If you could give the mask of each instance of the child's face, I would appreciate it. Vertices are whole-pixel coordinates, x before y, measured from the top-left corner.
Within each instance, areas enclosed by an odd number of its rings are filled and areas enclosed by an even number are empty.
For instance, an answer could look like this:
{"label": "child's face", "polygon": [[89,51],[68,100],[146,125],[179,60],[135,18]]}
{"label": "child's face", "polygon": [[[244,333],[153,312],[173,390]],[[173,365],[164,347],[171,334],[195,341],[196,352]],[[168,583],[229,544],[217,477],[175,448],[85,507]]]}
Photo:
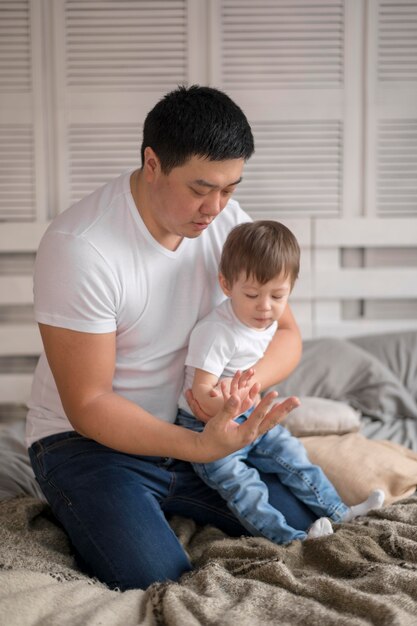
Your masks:
{"label": "child's face", "polygon": [[232,306],[235,314],[241,322],[250,327],[259,330],[265,329],[280,318],[284,311],[291,291],[291,283],[289,277],[277,276],[265,284],[261,285],[257,280],[252,277],[247,278],[244,271],[231,287],[228,286],[223,276],[219,277],[221,287],[226,295],[231,298]]}

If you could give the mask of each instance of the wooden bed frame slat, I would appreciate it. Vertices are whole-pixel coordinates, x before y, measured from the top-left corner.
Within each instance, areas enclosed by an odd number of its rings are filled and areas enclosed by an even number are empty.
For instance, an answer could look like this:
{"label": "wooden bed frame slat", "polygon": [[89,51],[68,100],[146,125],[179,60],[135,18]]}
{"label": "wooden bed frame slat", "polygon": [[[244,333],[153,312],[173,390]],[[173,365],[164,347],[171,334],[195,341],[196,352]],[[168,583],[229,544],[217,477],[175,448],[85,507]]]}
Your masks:
{"label": "wooden bed frame slat", "polygon": [[39,355],[42,349],[42,344],[38,327],[35,323],[32,324],[6,324],[0,327],[0,356],[18,356]]}
{"label": "wooden bed frame slat", "polygon": [[25,374],[19,373],[14,374],[0,374],[0,398],[2,404],[26,404],[29,399],[33,375],[29,373]]}
{"label": "wooden bed frame slat", "polygon": [[342,268],[332,271],[328,271],[322,268],[317,273],[315,280],[314,294],[316,299],[341,299],[360,298],[371,299],[386,298],[390,299],[407,298],[417,298],[417,266],[415,269],[409,268],[362,268],[348,269]]}
{"label": "wooden bed frame slat", "polygon": [[49,223],[4,223],[0,225],[0,253],[31,252],[35,252],[39,244],[40,240]]}
{"label": "wooden bed frame slat", "polygon": [[33,303],[33,281],[32,276],[24,276],[15,275],[11,276],[0,276],[0,305],[29,305]]}
{"label": "wooden bed frame slat", "polygon": [[415,247],[417,243],[417,218],[389,218],[385,219],[369,218],[335,219],[328,219],[318,218],[313,221],[314,239],[315,246],[322,247],[359,247],[364,246],[393,247]]}

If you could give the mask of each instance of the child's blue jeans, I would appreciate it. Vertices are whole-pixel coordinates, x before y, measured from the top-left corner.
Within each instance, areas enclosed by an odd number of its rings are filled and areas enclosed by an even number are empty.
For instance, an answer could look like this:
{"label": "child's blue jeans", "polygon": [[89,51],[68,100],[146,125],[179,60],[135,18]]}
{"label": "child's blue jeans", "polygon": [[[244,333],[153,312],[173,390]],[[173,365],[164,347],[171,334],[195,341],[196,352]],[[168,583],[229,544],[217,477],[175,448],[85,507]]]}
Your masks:
{"label": "child's blue jeans", "polygon": [[[297,528],[290,525],[282,512],[268,502],[268,488],[258,472],[276,475],[283,484],[287,486],[292,493],[319,517],[328,517],[337,522],[342,520],[348,508],[342,501],[334,487],[319,467],[311,463],[301,442],[286,429],[278,425],[241,450],[215,462],[204,464],[193,464],[194,469],[207,485],[216,490],[226,501],[229,508],[241,523],[251,534],[264,536],[276,543],[283,544],[306,537],[305,529]],[[187,428],[198,431],[203,430],[204,424],[188,413],[180,410],[177,419],[177,423]],[[238,420],[247,419],[243,415]]]}

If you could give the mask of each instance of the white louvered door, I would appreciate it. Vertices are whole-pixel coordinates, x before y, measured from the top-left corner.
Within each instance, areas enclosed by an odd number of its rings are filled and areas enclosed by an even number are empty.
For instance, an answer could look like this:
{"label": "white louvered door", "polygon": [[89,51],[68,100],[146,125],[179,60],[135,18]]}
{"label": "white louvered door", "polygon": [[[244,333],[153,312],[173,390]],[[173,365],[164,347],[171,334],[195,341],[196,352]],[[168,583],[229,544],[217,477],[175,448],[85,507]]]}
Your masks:
{"label": "white louvered door", "polygon": [[368,7],[368,61],[367,142],[368,154],[367,205],[370,212],[374,215],[382,217],[417,216],[417,2],[413,0],[370,0]]}
{"label": "white louvered door", "polygon": [[255,215],[262,214],[276,220],[277,216],[302,217],[308,215],[338,216],[341,210],[342,168],[342,125],[340,120],[286,120],[253,121],[252,126],[256,143],[256,153],[246,166],[245,177],[239,189],[238,195],[245,207]]}
{"label": "white louvered door", "polygon": [[308,2],[296,0],[276,1],[260,0],[253,2],[246,0],[224,0],[221,4],[222,46],[222,81],[230,89],[244,89],[269,90],[292,87],[339,86],[343,83],[343,45],[344,19],[343,2]]}
{"label": "white louvered door", "polygon": [[29,0],[0,0],[0,221],[33,221],[42,217],[45,200],[45,156],[43,102],[41,66],[42,52],[40,29],[41,29],[39,7]]}
{"label": "white louvered door", "polygon": [[[361,75],[359,57],[352,50],[361,50],[361,40],[350,46],[360,29],[363,6],[355,0],[347,4],[341,0],[264,0],[254,3],[249,0],[220,0],[212,3],[213,19],[223,25],[212,48],[212,80],[233,95],[248,114],[254,130],[257,153],[248,164],[246,176],[239,193],[242,201],[254,215],[267,213],[271,216],[338,216],[360,213],[361,172],[357,157],[360,152],[360,126],[357,113]],[[342,183],[346,174],[352,181],[352,187],[345,189]]]}
{"label": "white louvered door", "polygon": [[[187,0],[120,1],[114,0],[57,0],[53,5],[53,21],[55,30],[54,53],[57,60],[55,81],[56,99],[60,104],[57,113],[57,135],[60,142],[57,161],[57,175],[60,182],[56,212],[60,212],[68,205],[125,170],[140,165],[140,150],[143,119],[150,108],[162,95],[179,84],[188,84],[191,73],[189,69],[190,49],[198,41],[189,36],[189,19],[192,14],[196,26],[201,23],[201,2],[194,3],[191,10]],[[198,51],[192,58],[199,57]]]}

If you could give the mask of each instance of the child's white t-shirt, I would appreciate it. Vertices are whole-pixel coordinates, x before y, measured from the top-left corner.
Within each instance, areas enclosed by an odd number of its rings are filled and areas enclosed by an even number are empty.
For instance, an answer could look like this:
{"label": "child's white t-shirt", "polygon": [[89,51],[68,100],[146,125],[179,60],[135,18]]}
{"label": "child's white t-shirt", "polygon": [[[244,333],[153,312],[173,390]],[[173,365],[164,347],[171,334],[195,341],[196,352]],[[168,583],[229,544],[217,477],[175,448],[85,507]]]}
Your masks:
{"label": "child's white t-shirt", "polygon": [[[152,237],[141,218],[130,191],[130,171],[89,195],[58,216],[52,223],[43,237],[36,259],[34,282],[36,322],[82,332],[95,333],[116,332],[116,361],[113,386],[115,392],[139,405],[162,420],[173,422],[176,416],[178,399],[183,385],[185,359],[190,332],[197,322],[224,298],[218,285],[217,274],[222,246],[231,228],[250,219],[235,200],[230,200],[224,210],[200,236],[194,239],[184,239],[175,251],[167,250]],[[42,353],[35,372],[27,422],[27,446],[45,436],[73,429],[66,416],[46,356]]]}
{"label": "child's white t-shirt", "polygon": [[227,299],[215,308],[204,318],[199,321],[191,333],[186,361],[186,368],[183,391],[179,401],[179,407],[191,414],[192,412],[184,396],[185,389],[191,389],[196,368],[214,375],[220,379],[232,377],[239,370],[244,371],[253,366],[263,355],[277,329],[277,321],[265,329],[259,330],[250,327],[244,324],[238,319],[233,310],[231,300]]}

